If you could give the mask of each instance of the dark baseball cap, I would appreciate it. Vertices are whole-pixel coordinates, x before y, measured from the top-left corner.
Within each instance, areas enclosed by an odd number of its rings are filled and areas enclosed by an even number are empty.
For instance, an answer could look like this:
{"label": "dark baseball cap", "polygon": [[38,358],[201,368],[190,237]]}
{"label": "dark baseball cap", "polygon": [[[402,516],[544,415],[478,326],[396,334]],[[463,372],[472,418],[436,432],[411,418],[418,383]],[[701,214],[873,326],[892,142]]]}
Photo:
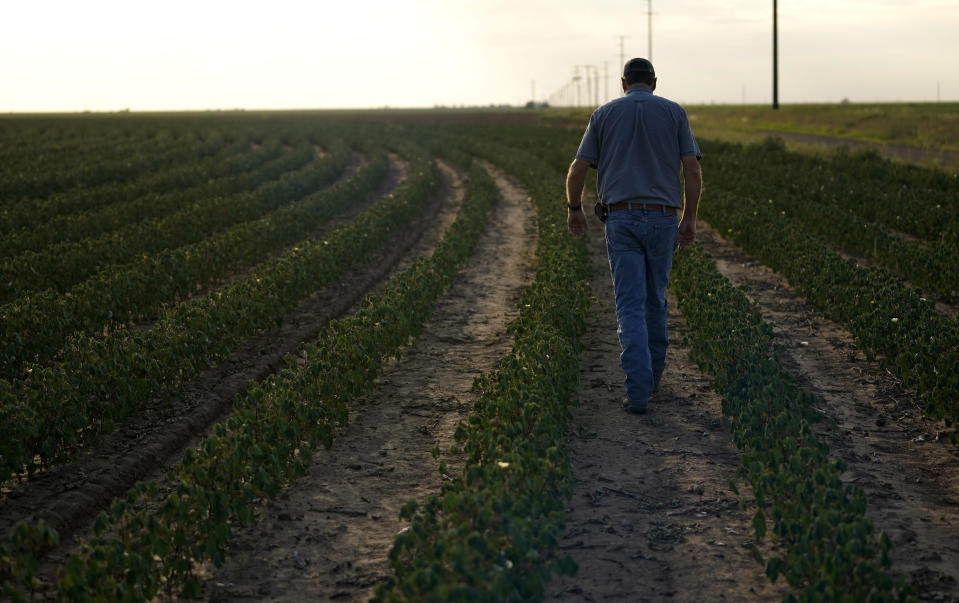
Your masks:
{"label": "dark baseball cap", "polygon": [[654,77],[655,77],[655,72],[651,62],[643,58],[634,58],[626,63],[623,72],[624,77],[630,73],[648,73]]}

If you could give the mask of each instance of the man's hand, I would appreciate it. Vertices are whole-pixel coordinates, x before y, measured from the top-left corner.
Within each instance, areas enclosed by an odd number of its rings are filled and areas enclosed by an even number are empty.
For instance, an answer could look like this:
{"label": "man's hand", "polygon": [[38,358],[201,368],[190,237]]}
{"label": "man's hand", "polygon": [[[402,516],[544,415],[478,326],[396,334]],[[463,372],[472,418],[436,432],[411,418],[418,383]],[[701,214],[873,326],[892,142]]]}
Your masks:
{"label": "man's hand", "polygon": [[685,217],[680,221],[679,228],[679,237],[678,235],[679,248],[682,249],[686,247],[694,241],[696,233],[696,222],[695,217],[687,220]]}
{"label": "man's hand", "polygon": [[568,210],[568,229],[571,235],[575,237],[580,237],[584,236],[587,225],[586,217],[581,206],[575,210]]}
{"label": "man's hand", "polygon": [[589,165],[587,161],[576,158],[571,164],[567,176],[566,184],[567,202],[567,207],[578,207],[574,210],[568,209],[568,230],[574,237],[581,237],[585,234],[586,224],[586,217],[583,211],[582,200],[582,193],[584,188]]}
{"label": "man's hand", "polygon": [[679,225],[679,233],[678,240],[680,250],[686,247],[694,241],[696,233],[696,220],[702,187],[702,173],[698,158],[693,155],[682,157],[681,163],[684,182],[684,190],[685,200],[682,219]]}

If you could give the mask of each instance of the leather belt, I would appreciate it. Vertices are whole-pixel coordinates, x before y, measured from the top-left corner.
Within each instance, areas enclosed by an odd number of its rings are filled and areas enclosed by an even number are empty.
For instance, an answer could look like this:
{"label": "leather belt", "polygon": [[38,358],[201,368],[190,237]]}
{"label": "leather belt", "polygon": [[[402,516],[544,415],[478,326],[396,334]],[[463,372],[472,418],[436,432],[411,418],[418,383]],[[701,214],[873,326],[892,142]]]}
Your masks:
{"label": "leather belt", "polygon": [[661,211],[665,213],[672,214],[677,213],[677,208],[670,206],[666,206],[659,204],[654,204],[638,202],[628,202],[624,201],[608,205],[609,211],[616,210],[630,209],[639,210],[652,210]]}

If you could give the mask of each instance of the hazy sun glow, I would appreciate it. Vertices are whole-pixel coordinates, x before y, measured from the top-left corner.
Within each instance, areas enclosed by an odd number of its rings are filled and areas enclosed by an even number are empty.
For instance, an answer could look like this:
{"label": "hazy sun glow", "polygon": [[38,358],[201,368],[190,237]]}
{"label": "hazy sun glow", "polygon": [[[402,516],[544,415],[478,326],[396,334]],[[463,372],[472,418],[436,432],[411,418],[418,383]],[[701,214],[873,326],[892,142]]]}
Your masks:
{"label": "hazy sun glow", "polygon": [[[570,81],[576,65],[596,65],[600,101],[618,93],[619,36],[623,36],[626,57],[648,55],[646,1],[499,0],[311,1],[278,0],[273,2],[177,0],[163,2],[32,0],[12,0],[5,5],[0,30],[0,111],[143,110],[233,108],[431,107],[437,105],[523,104],[533,96],[543,101]],[[959,2],[940,0],[780,0],[780,101],[801,102],[937,100],[959,99]],[[652,58],[660,78],[658,93],[683,102],[767,103],[771,97],[771,1],[731,0],[722,3],[703,0],[654,1]]]}

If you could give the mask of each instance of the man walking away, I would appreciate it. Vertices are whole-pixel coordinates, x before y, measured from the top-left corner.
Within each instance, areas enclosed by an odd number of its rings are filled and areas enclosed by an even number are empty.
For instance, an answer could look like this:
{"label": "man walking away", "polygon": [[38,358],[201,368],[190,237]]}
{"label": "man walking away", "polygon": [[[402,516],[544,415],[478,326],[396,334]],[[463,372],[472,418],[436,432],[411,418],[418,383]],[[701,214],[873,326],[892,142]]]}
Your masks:
{"label": "man walking away", "polygon": [[[702,184],[699,161],[701,154],[690,128],[685,110],[678,103],[653,95],[657,81],[652,64],[647,59],[635,58],[625,64],[622,81],[624,96],[601,106],[593,113],[567,177],[568,229],[573,236],[583,236],[587,224],[581,201],[588,167],[598,168],[597,187],[600,203],[596,212],[604,217],[607,249],[614,289],[626,393],[622,406],[631,413],[645,413],[649,396],[656,391],[664,369],[668,342],[666,288],[676,245],[683,249],[695,239],[697,210]],[[683,219],[677,223],[677,213],[681,209]]]}

